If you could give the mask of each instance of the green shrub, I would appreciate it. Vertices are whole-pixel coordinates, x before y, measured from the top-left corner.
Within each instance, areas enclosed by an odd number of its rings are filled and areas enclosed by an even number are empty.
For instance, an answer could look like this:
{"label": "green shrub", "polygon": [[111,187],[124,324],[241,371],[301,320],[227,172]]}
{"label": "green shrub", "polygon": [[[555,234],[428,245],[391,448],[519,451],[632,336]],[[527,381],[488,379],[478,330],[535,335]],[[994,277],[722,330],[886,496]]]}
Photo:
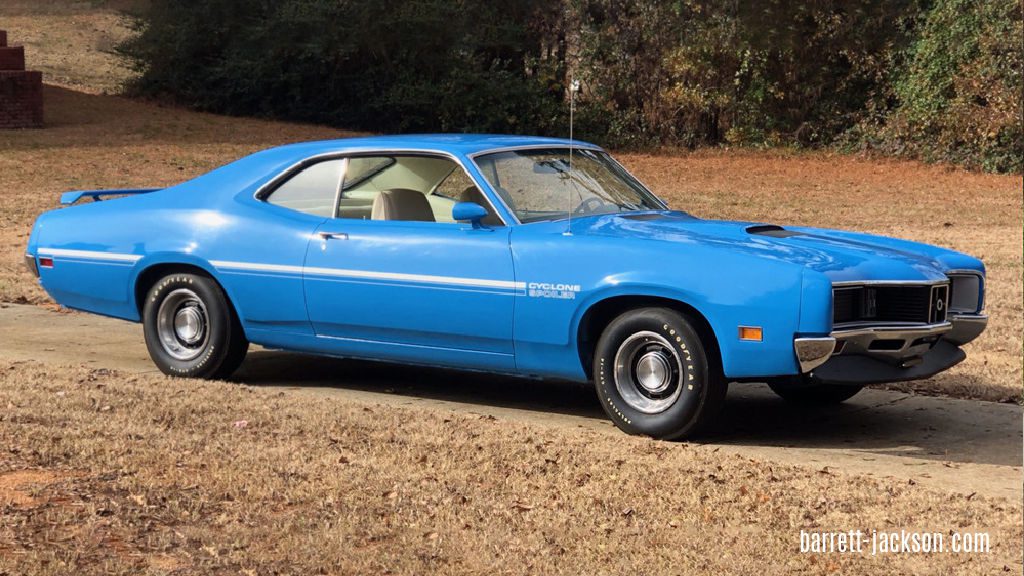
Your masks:
{"label": "green shrub", "polygon": [[859,122],[868,102],[884,89],[887,69],[910,39],[910,25],[918,9],[917,2],[858,0],[848,2],[765,0],[731,3],[692,1],[665,2],[616,0],[576,0],[583,22],[581,72],[588,81],[592,104],[610,117],[604,137],[614,142],[638,141],[691,146],[720,143],[821,145]]}
{"label": "green shrub", "polygon": [[858,127],[856,138],[887,153],[914,156],[930,161],[946,161],[997,172],[1020,171],[1024,150],[1024,136],[1021,125],[1024,60],[1021,43],[1024,33],[1019,0],[938,0],[925,17],[918,38],[910,50],[908,62],[892,85],[896,101],[890,112],[873,123]]}
{"label": "green shrub", "polygon": [[399,1],[273,0],[209,0],[199,3],[153,0],[149,9],[138,15],[138,35],[119,47],[141,73],[128,88],[132,94],[168,98],[196,108],[230,114],[271,116],[330,123],[341,126],[383,131],[544,131],[559,109],[560,93],[524,70],[538,40],[526,25],[539,0],[518,0],[501,4],[436,0]]}
{"label": "green shrub", "polygon": [[500,3],[466,0],[210,0],[202,3],[153,0],[137,20],[139,33],[119,48],[141,72],[128,90],[220,113],[288,118],[383,132],[464,131],[567,135],[566,87],[572,76],[582,81],[575,135],[617,147],[732,145],[866,148],[1004,172],[1021,169],[1022,24],[1019,0],[835,0],[718,2],[709,0],[510,0]]}

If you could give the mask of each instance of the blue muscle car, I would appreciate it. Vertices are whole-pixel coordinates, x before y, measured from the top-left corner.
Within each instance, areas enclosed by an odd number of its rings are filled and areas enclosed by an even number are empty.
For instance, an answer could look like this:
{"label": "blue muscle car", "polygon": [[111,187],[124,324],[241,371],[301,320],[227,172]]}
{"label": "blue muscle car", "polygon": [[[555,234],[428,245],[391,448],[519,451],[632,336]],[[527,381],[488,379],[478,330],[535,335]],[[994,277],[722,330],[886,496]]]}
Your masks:
{"label": "blue muscle car", "polygon": [[782,397],[798,402],[823,403],[845,401],[866,384],[926,378],[965,359],[961,347],[984,331],[984,266],[978,259],[942,248],[859,233],[700,219],[670,208],[599,147],[579,141],[518,136],[424,135],[363,138],[289,145],[258,152],[185,183],[165,189],[76,191],[62,195],[67,207],[40,215],[27,246],[26,262],[47,292],[63,306],[143,323],[147,346],[156,365],[165,373],[185,377],[226,378],[240,365],[251,342],[268,348],[580,381],[593,381],[602,407],[622,430],[666,439],[692,434],[713,419],[730,382],[765,381]]}

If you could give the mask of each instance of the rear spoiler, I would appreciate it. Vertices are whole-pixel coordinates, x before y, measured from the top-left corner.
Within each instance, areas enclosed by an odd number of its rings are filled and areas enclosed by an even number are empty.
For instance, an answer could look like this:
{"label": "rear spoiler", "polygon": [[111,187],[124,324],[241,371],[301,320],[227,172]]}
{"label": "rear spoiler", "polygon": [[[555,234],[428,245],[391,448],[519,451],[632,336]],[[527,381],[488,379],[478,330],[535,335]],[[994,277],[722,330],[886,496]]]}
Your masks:
{"label": "rear spoiler", "polygon": [[84,197],[92,198],[95,201],[99,201],[105,196],[128,195],[132,195],[149,193],[161,190],[160,188],[147,188],[143,189],[119,189],[97,190],[87,190],[71,191],[61,194],[60,203],[64,205],[70,205],[74,204]]}

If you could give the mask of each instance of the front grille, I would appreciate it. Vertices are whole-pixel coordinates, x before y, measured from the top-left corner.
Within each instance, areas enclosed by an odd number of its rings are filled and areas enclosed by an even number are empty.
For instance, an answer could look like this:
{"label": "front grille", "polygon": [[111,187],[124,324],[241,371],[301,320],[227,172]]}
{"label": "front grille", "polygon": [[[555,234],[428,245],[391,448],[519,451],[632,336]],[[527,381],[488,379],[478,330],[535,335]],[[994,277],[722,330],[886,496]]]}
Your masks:
{"label": "front grille", "polygon": [[924,324],[939,323],[945,321],[948,302],[948,284],[924,285],[892,286],[878,285],[839,287],[833,290],[833,325],[867,322],[891,323],[920,323]]}

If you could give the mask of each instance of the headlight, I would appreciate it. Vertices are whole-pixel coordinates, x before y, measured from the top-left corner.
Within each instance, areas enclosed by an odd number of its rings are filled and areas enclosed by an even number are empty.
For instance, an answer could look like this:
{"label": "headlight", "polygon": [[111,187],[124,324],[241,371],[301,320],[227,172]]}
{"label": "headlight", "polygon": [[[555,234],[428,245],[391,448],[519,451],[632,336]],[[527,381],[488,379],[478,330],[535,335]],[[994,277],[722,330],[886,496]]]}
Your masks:
{"label": "headlight", "polygon": [[973,314],[981,311],[983,307],[983,277],[979,274],[950,274],[951,288],[949,312],[953,314]]}

